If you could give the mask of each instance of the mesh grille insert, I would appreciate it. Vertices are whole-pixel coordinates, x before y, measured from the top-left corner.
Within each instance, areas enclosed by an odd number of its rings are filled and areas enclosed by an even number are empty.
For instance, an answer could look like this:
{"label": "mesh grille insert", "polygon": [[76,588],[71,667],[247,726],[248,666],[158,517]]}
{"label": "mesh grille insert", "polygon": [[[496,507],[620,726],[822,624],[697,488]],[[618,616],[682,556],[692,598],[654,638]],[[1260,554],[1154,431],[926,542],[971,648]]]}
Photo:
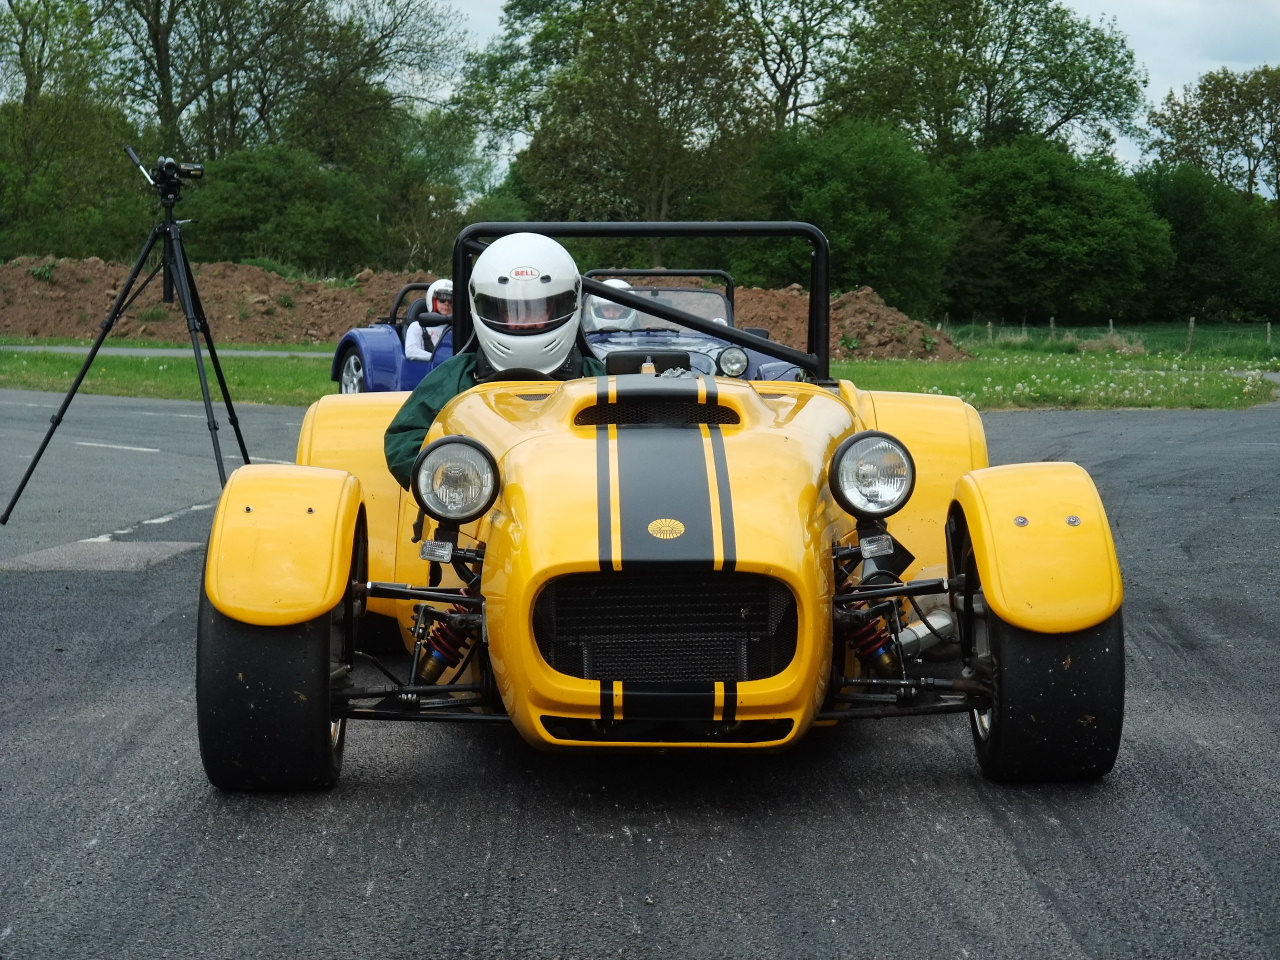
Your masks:
{"label": "mesh grille insert", "polygon": [[575,418],[575,425],[584,426],[614,424],[736,424],[741,422],[738,413],[731,408],[715,404],[707,404],[689,400],[644,399],[622,399],[615,402],[600,404],[581,410]]}
{"label": "mesh grille insert", "polygon": [[540,595],[534,609],[534,634],[543,657],[557,671],[580,678],[631,681],[749,681],[773,676],[785,669],[795,655],[797,627],[796,601],[786,585],[765,575],[733,572],[667,574],[590,573],[564,577],[550,583]]}

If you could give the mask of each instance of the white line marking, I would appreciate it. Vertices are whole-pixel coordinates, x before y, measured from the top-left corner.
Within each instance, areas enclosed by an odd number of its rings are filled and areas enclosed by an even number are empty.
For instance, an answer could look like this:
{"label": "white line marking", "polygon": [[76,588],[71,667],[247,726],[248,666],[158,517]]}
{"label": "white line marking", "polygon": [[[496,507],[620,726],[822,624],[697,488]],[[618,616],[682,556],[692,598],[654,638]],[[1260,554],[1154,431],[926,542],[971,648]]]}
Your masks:
{"label": "white line marking", "polygon": [[[211,509],[215,507],[215,503],[207,503],[193,505],[176,511],[172,514],[142,521],[139,525],[150,525],[166,523],[176,519],[186,513]],[[137,530],[136,526],[117,530],[112,533],[84,539],[79,541],[83,543],[94,542],[114,542],[113,537],[129,535]]]}
{"label": "white line marking", "polygon": [[156,453],[161,451],[157,448],[146,448],[131,446],[89,442],[77,441],[76,445],[99,448],[104,448],[128,451]]}

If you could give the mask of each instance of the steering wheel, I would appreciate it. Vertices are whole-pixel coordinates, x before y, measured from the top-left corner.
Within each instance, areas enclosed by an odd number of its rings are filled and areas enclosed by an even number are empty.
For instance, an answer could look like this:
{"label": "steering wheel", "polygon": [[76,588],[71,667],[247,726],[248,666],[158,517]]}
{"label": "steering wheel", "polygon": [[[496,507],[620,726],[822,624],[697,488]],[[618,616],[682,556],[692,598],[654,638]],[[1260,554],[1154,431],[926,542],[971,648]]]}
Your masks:
{"label": "steering wheel", "polygon": [[491,375],[476,382],[483,384],[512,381],[542,381],[556,379],[551,375],[529,368],[511,368],[506,370],[496,371]]}

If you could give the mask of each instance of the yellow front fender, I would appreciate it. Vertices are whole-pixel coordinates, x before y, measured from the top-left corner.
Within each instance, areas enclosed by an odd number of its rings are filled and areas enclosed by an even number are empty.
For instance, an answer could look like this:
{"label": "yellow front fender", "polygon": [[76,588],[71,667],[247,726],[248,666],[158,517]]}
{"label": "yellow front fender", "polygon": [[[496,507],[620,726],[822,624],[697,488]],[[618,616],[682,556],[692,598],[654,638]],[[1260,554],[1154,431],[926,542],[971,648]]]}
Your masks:
{"label": "yellow front fender", "polygon": [[305,622],[330,611],[342,598],[348,585],[355,532],[362,501],[361,484],[352,474],[340,470],[289,465],[244,465],[232,473],[223,492],[213,524],[205,570],[205,588],[210,601],[222,614],[242,622],[264,626],[281,626]]}
{"label": "yellow front fender", "polygon": [[987,468],[964,475],[956,484],[954,505],[963,511],[988,605],[999,617],[1017,627],[1043,633],[1068,633],[1092,627],[1112,616],[1122,606],[1123,590],[1120,569],[1107,517],[1092,479],[1082,467],[1073,463],[1033,463]]}

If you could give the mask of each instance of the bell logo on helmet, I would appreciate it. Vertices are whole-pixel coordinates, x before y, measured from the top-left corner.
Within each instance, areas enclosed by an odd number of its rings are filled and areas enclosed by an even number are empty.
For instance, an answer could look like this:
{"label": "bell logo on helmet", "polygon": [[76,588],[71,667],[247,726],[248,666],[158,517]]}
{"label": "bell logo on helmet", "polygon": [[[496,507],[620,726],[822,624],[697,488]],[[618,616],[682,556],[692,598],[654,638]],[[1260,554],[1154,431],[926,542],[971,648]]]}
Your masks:
{"label": "bell logo on helmet", "polygon": [[532,267],[522,266],[511,270],[509,275],[512,279],[523,280],[531,280],[538,279],[541,275],[539,270]]}

